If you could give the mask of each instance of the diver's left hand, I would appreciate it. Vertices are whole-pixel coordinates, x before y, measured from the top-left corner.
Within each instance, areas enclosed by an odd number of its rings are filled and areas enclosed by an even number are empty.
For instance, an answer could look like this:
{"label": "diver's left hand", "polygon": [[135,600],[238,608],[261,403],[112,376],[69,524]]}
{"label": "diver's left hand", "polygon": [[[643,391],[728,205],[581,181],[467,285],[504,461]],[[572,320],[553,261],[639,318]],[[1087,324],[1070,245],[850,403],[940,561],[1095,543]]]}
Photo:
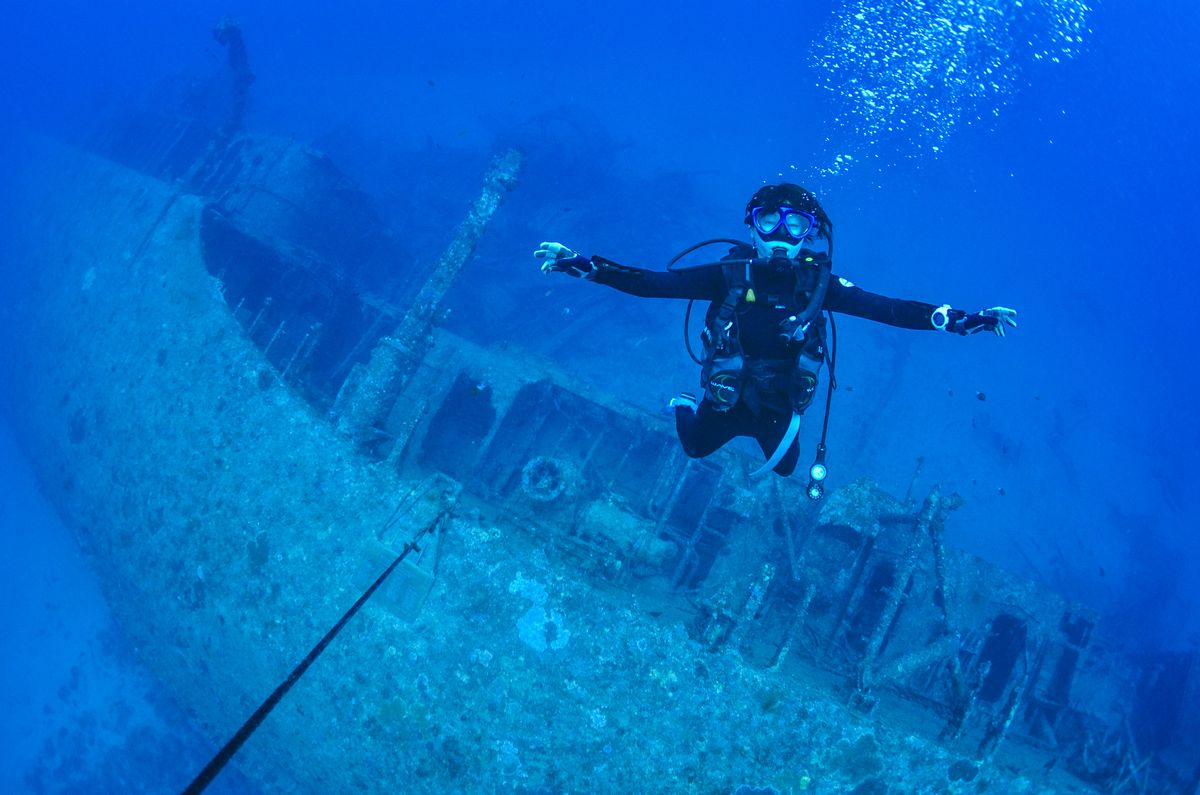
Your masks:
{"label": "diver's left hand", "polygon": [[1015,328],[1017,324],[1015,318],[1017,314],[1016,310],[1004,307],[994,307],[967,315],[953,321],[947,330],[963,335],[968,335],[986,331],[990,331],[1000,337],[1004,337],[1008,326]]}
{"label": "diver's left hand", "polygon": [[576,277],[587,278],[594,276],[596,268],[590,259],[578,254],[569,248],[559,243],[553,242],[542,242],[539,247],[534,253],[535,258],[541,260],[541,269],[543,273],[563,272]]}

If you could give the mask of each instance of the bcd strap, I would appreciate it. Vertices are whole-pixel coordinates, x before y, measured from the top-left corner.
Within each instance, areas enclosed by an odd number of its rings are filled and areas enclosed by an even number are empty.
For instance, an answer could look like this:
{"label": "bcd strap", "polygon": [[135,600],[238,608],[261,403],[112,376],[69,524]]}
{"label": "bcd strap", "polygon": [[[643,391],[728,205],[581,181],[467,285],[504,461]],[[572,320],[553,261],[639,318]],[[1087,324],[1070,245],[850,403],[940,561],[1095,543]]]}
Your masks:
{"label": "bcd strap", "polygon": [[733,408],[741,397],[747,376],[736,320],[737,306],[744,298],[749,288],[749,264],[726,266],[726,279],[729,286],[724,299],[706,325],[704,334],[705,354],[702,366],[702,385],[711,404],[720,412]]}
{"label": "bcd strap", "polygon": [[751,288],[749,263],[728,264],[725,268],[725,274],[728,287],[726,295],[705,330],[706,358],[711,359],[713,354],[741,354],[741,347],[737,337],[736,313],[737,307]]}

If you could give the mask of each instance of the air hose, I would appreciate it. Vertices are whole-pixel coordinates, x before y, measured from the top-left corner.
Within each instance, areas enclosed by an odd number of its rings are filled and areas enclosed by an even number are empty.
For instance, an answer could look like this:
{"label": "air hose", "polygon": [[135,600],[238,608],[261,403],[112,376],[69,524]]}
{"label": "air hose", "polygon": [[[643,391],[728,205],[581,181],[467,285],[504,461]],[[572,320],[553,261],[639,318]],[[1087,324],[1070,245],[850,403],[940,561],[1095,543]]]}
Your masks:
{"label": "air hose", "polygon": [[821,436],[813,462],[809,470],[810,477],[806,492],[808,497],[814,501],[819,500],[824,496],[824,481],[827,476],[827,468],[825,463],[826,445],[833,391],[837,388],[835,367],[837,342],[836,326],[832,312],[827,312],[831,332],[830,344],[826,346],[829,372],[826,401]]}

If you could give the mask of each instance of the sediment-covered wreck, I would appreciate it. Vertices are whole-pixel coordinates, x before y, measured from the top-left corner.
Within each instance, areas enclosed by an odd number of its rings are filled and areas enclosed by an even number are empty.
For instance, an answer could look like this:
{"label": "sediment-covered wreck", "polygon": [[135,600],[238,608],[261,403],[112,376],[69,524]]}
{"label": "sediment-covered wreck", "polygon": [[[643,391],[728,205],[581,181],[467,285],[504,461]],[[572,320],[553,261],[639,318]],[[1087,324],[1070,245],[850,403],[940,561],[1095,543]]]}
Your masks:
{"label": "sediment-covered wreck", "polygon": [[1116,654],[1091,611],[941,543],[958,498],[938,492],[902,501],[860,481],[811,506],[800,483],[748,480],[749,463],[733,452],[690,461],[679,452],[670,425],[504,346],[485,348],[438,327],[440,299],[519,173],[520,155],[500,154],[451,246],[431,272],[415,275],[397,265],[397,237],[325,156],[290,142],[198,130],[186,121],[161,119],[83,149],[31,137],[24,142],[11,205],[26,214],[4,252],[29,277],[16,320],[14,383],[24,445],[51,497],[101,569],[113,607],[150,667],[217,742],[225,740],[412,536],[434,529],[242,749],[235,763],[267,791],[734,791],[743,785],[788,791],[925,792],[1031,791],[1195,792],[1196,751],[1185,739],[1200,737],[1200,671],[1186,654],[1136,661]]}

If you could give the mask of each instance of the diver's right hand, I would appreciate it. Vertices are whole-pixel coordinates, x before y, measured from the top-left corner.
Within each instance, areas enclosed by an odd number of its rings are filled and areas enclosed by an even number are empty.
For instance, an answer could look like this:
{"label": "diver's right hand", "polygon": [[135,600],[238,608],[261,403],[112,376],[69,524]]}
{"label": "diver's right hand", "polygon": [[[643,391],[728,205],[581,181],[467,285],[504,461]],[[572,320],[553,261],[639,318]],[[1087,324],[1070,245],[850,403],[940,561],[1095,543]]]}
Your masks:
{"label": "diver's right hand", "polygon": [[595,275],[596,267],[591,260],[576,253],[564,245],[554,242],[542,242],[539,247],[534,253],[535,258],[542,260],[541,269],[543,273],[562,272],[570,275],[590,279]]}

